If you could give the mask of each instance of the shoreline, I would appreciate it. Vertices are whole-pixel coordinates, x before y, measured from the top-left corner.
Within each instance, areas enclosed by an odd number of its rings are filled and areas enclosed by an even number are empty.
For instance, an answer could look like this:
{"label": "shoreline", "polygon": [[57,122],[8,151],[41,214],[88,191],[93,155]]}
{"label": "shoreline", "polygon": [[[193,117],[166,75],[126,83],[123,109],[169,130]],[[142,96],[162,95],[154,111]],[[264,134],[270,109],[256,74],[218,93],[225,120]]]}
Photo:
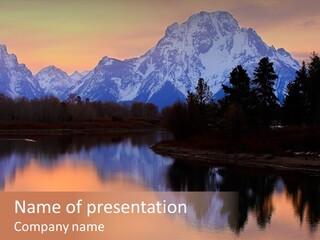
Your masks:
{"label": "shoreline", "polygon": [[178,161],[190,164],[202,164],[210,166],[223,167],[232,167],[247,168],[263,170],[270,170],[278,172],[296,172],[316,176],[320,176],[320,156],[303,156],[303,155],[291,157],[292,156],[280,156],[269,154],[236,153],[228,153],[219,151],[204,149],[198,149],[181,146],[174,146],[167,142],[160,142],[151,147],[154,152],[161,155],[170,157]]}
{"label": "shoreline", "polygon": [[14,121],[0,121],[0,136],[11,135],[47,135],[82,134],[104,134],[112,132],[128,132],[128,133],[144,131],[153,131],[162,129],[159,125],[151,123],[147,121],[134,119],[134,120],[113,121],[109,120],[104,121],[88,122],[83,121],[75,122],[49,123],[45,123]]}
{"label": "shoreline", "polygon": [[153,128],[148,129],[140,128],[128,128],[130,129],[124,128],[92,128],[84,129],[86,128],[80,129],[82,128],[76,129],[62,129],[56,128],[58,129],[14,129],[6,130],[0,129],[0,136],[13,135],[74,135],[89,134],[96,135],[112,133],[133,133],[140,132],[157,131],[161,131],[161,129]]}

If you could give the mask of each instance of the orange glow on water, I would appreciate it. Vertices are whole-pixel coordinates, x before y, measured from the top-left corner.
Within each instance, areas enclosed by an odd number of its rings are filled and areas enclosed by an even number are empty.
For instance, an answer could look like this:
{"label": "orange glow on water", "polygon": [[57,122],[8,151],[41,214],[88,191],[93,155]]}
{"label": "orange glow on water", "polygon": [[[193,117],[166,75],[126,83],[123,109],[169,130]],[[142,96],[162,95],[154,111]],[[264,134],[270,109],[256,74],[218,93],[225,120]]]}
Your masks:
{"label": "orange glow on water", "polygon": [[88,162],[79,162],[75,163],[67,160],[55,165],[53,169],[39,165],[36,161],[32,160],[28,166],[24,170],[18,169],[14,179],[7,182],[5,185],[4,191],[111,191],[121,189],[136,191],[141,191],[144,189],[140,185],[131,181],[123,176],[119,175],[114,178],[104,182],[99,178],[93,165]]}
{"label": "orange glow on water", "polygon": [[[260,229],[257,225],[255,213],[249,213],[248,221],[243,230],[238,236],[228,228],[218,229],[213,229],[197,228],[186,221],[183,217],[175,218],[159,215],[153,217],[141,216],[129,216],[130,221],[124,216],[120,216],[114,219],[108,225],[108,229],[104,236],[110,239],[128,239],[133,236],[138,239],[164,239],[167,235],[172,239],[244,239],[249,240],[259,239],[263,240],[284,239],[320,239],[320,231],[309,233],[308,227],[305,221],[300,225],[298,217],[294,215],[291,199],[286,196],[285,192],[281,193],[274,193],[265,203],[265,208],[270,210],[272,205],[272,215],[271,222],[267,224],[265,229]],[[40,165],[38,161],[32,160],[29,165],[22,170],[17,170],[14,178],[6,183],[4,191],[82,191],[86,192],[95,191],[102,192],[115,191],[120,192],[137,191],[151,191],[140,183],[121,175],[103,181],[98,177],[96,169],[91,164],[84,161],[73,162],[68,160],[58,163],[51,168]],[[152,202],[156,200],[156,193],[153,194],[144,200]],[[179,193],[175,194],[179,199]]]}

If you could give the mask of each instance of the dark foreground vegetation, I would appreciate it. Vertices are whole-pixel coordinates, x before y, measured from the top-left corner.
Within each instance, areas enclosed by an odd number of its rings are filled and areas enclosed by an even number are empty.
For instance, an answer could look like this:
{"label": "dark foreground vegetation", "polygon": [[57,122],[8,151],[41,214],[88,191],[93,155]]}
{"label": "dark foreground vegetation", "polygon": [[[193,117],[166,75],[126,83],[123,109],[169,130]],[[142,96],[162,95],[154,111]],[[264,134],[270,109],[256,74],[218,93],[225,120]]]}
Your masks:
{"label": "dark foreground vegetation", "polygon": [[120,104],[112,102],[102,102],[98,101],[90,102],[88,98],[83,102],[80,96],[70,95],[66,101],[61,101],[55,97],[48,97],[41,99],[37,99],[29,100],[24,98],[12,99],[0,94],[0,130],[4,131],[17,130],[40,129],[45,129],[49,130],[56,129],[116,129],[120,128],[129,129],[148,129],[157,127],[159,125],[158,116],[158,109],[154,104],[137,102],[130,104]]}
{"label": "dark foreground vegetation", "polygon": [[272,154],[280,156],[290,156],[307,155],[319,158],[319,164],[320,162],[320,128],[310,127],[311,128],[288,127],[287,128],[275,129],[263,129],[252,131],[246,131],[236,138],[233,137],[224,131],[218,130],[212,130],[205,133],[200,133],[185,139],[175,140],[170,140],[166,142],[167,146],[170,144],[175,147],[182,146],[191,149],[209,150],[231,153],[241,153],[264,154]]}
{"label": "dark foreground vegetation", "polygon": [[[306,155],[314,157],[316,162],[320,163],[320,61],[319,55],[313,53],[308,64],[303,63],[301,69],[296,72],[296,79],[289,84],[286,97],[282,105],[275,94],[274,89],[275,82],[278,77],[274,71],[272,62],[267,58],[262,58],[255,70],[251,80],[241,65],[237,66],[230,74],[230,84],[222,86],[225,96],[218,101],[214,101],[207,83],[200,78],[194,92],[189,92],[185,103],[179,102],[163,110],[164,121],[166,126],[174,135],[176,140],[170,142],[171,146],[189,149],[195,149],[234,153],[253,153],[257,154],[266,153],[279,156],[297,156]],[[154,147],[160,149],[161,145]],[[165,151],[168,156],[170,151]],[[319,163],[316,167],[320,169]],[[168,147],[168,142],[164,144]]]}

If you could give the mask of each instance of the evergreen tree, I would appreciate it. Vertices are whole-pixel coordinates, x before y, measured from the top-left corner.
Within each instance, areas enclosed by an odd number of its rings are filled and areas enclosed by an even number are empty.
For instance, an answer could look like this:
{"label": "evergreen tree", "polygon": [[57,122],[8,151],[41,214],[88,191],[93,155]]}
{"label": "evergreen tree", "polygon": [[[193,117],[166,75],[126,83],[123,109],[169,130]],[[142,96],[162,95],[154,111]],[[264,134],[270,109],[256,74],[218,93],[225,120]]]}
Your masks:
{"label": "evergreen tree", "polygon": [[320,124],[320,93],[319,95],[320,89],[320,60],[319,56],[315,53],[312,53],[311,57],[311,61],[308,65],[308,80],[306,96],[307,98],[308,122],[311,124]]}
{"label": "evergreen tree", "polygon": [[260,60],[257,67],[254,72],[254,77],[253,81],[254,87],[254,93],[256,97],[255,111],[257,115],[257,119],[258,123],[261,127],[265,127],[270,126],[271,123],[278,118],[278,112],[280,107],[276,96],[274,90],[275,81],[278,77],[274,70],[272,62],[269,62],[269,59],[266,57]]}
{"label": "evergreen tree", "polygon": [[225,93],[225,97],[219,101],[225,115],[225,120],[228,125],[233,129],[233,132],[237,132],[241,130],[245,125],[250,125],[252,113],[251,109],[252,105],[252,95],[250,87],[250,79],[246,71],[240,64],[235,68],[234,68],[230,74],[230,86],[224,85],[223,83],[222,88]]}
{"label": "evergreen tree", "polygon": [[226,104],[228,105],[232,103],[236,103],[240,105],[244,108],[247,107],[248,102],[251,94],[250,85],[250,79],[246,72],[241,65],[239,65],[235,68],[234,68],[230,74],[230,86],[224,85],[223,83],[222,88],[225,93],[225,96],[222,101]]}
{"label": "evergreen tree", "polygon": [[187,99],[186,100],[188,104],[189,120],[191,124],[192,132],[199,132],[204,130],[207,129],[209,119],[208,112],[208,107],[210,103],[211,103],[213,99],[213,95],[211,91],[210,92],[210,88],[203,78],[199,78],[198,83],[195,89],[195,93],[188,91]]}
{"label": "evergreen tree", "polygon": [[199,78],[198,83],[195,89],[195,93],[188,91],[187,100],[186,98],[189,108],[193,108],[198,111],[200,115],[205,115],[207,109],[206,109],[208,105],[213,99],[213,95],[208,85],[204,80],[203,78]]}
{"label": "evergreen tree", "polygon": [[197,85],[195,89],[196,90],[195,93],[188,91],[187,102],[190,103],[192,102],[197,105],[202,109],[204,109],[206,105],[210,103],[212,101],[213,97],[212,98],[212,93],[210,90],[210,88],[203,78],[199,78]]}
{"label": "evergreen tree", "polygon": [[307,113],[308,105],[306,95],[308,79],[308,72],[305,63],[303,61],[301,69],[296,72],[296,76],[295,80],[288,84],[287,89],[287,95],[284,102],[283,111],[283,123],[291,125],[305,125],[307,120]]}

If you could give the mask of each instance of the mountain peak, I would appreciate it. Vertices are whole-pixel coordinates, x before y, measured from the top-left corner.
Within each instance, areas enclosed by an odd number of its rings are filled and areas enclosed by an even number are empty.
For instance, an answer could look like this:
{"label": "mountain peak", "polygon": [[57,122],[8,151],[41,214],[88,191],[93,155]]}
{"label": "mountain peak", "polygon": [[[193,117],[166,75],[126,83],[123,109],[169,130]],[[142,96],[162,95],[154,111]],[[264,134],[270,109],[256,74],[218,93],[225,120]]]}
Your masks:
{"label": "mountain peak", "polygon": [[191,21],[195,19],[200,19],[208,17],[220,19],[218,20],[225,20],[234,21],[235,19],[232,15],[232,14],[226,11],[222,11],[222,10],[220,11],[210,12],[202,11],[198,13],[194,14],[191,16],[190,16],[188,21]]}
{"label": "mountain peak", "polygon": [[35,76],[35,77],[39,83],[40,86],[45,95],[52,95],[61,98],[65,97],[65,93],[71,86],[73,82],[72,81],[66,72],[65,72],[55,66],[51,65],[44,68],[38,72]]}
{"label": "mountain peak", "polygon": [[6,45],[2,44],[0,44],[0,54],[4,54],[2,53],[7,54],[7,52],[8,54],[7,49]]}
{"label": "mountain peak", "polygon": [[106,56],[104,57],[100,60],[99,65],[106,65],[104,66],[112,65],[112,63],[117,59],[110,58]]}
{"label": "mountain peak", "polygon": [[229,12],[223,11],[218,11],[209,13],[209,12],[202,11],[189,17],[187,21],[181,24],[179,24],[176,22],[167,27],[165,34],[165,38],[166,37],[184,32],[184,28],[187,27],[190,33],[202,31],[217,32],[223,31],[226,32],[233,32],[240,28],[237,21]]}
{"label": "mountain peak", "polygon": [[50,65],[40,70],[35,76],[37,77],[37,76],[45,74],[46,75],[55,75],[59,74],[64,76],[68,76],[68,74],[64,71],[57,67],[53,65]]}
{"label": "mountain peak", "polygon": [[46,67],[39,71],[62,71],[62,70],[53,65],[50,65]]}
{"label": "mountain peak", "polygon": [[69,76],[73,81],[77,81],[81,79],[82,77],[83,79],[83,76],[80,72],[76,71],[74,73]]}
{"label": "mountain peak", "polygon": [[219,19],[223,20],[236,21],[236,20],[230,12],[221,10],[219,11],[212,12],[207,14],[210,14],[211,16],[215,16]]}
{"label": "mountain peak", "polygon": [[201,12],[193,15],[192,15],[187,22],[188,23],[192,25],[196,24],[197,25],[200,23],[205,23],[214,26],[218,27],[218,29],[222,29],[230,31],[233,31],[240,28],[239,27],[237,20],[228,12],[224,11],[218,11],[209,13],[204,11]]}
{"label": "mountain peak", "polygon": [[44,77],[45,78],[51,78],[66,79],[69,77],[67,73],[59,68],[53,65],[50,65],[40,70],[35,76],[39,81],[40,82],[40,86],[43,87],[41,85]]}
{"label": "mountain peak", "polygon": [[75,75],[83,75],[78,71],[77,70],[73,72],[70,76]]}

